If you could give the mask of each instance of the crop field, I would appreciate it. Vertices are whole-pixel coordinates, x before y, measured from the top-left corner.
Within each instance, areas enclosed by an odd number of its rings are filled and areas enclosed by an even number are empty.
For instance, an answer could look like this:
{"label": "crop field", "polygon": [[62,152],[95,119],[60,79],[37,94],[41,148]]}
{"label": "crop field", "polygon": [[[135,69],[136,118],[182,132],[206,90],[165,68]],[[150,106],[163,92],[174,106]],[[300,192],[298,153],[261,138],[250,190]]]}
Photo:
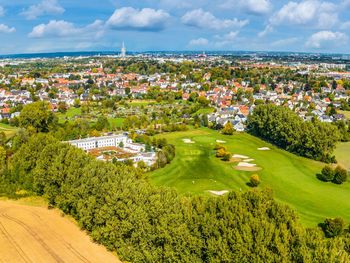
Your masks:
{"label": "crop field", "polygon": [[92,242],[86,233],[82,232],[76,224],[69,219],[61,216],[59,211],[45,209],[47,208],[26,205],[22,205],[17,202],[11,201],[0,201],[0,262],[97,262],[120,262],[115,255],[109,252],[103,247]]}
{"label": "crop field", "polygon": [[[275,147],[257,138],[244,133],[236,134],[232,136],[226,136],[210,129],[200,129],[183,132],[171,133],[161,136],[176,146],[176,156],[172,163],[163,168],[149,174],[150,181],[157,185],[162,185],[174,187],[183,194],[210,194],[215,191],[243,191],[251,189],[247,184],[251,175],[257,173],[260,177],[262,182],[258,189],[269,188],[273,190],[275,199],[288,205],[297,210],[304,225],[315,226],[326,218],[340,216],[350,222],[350,201],[350,182],[340,185],[322,182],[317,179],[316,174],[320,172],[325,164],[297,156]],[[258,171],[246,171],[250,169],[237,169],[237,162],[225,162],[215,157],[214,147],[218,140],[234,155],[243,155],[250,159],[253,164],[262,169]],[[268,148],[271,150],[261,151],[257,148]],[[344,152],[349,152],[349,147]]]}

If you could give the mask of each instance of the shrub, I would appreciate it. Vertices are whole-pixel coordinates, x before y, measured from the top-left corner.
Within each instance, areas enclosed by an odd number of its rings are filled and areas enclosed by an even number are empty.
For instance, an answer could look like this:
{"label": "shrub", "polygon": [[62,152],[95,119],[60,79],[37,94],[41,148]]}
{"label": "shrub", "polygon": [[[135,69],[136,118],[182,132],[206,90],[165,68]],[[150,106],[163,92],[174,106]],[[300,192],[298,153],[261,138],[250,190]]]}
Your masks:
{"label": "shrub", "polygon": [[223,148],[219,149],[218,149],[216,153],[216,157],[221,158],[223,158],[227,153],[227,151]]}
{"label": "shrub", "polygon": [[332,182],[336,184],[340,184],[344,183],[347,179],[347,170],[346,170],[343,168],[339,166],[337,166],[334,171],[334,177],[332,181]]}
{"label": "shrub", "polygon": [[260,183],[260,178],[258,174],[253,174],[250,178],[250,185],[253,187],[257,187]]}
{"label": "shrub", "polygon": [[229,161],[231,158],[231,153],[227,152],[226,152],[222,159],[224,161]]}
{"label": "shrub", "polygon": [[321,174],[321,180],[326,181],[324,182],[329,182],[333,180],[334,178],[334,171],[331,166],[327,165],[322,169]]}
{"label": "shrub", "polygon": [[322,225],[322,228],[326,237],[330,238],[338,236],[342,234],[345,226],[345,223],[343,219],[339,217],[335,218],[329,219],[326,219]]}

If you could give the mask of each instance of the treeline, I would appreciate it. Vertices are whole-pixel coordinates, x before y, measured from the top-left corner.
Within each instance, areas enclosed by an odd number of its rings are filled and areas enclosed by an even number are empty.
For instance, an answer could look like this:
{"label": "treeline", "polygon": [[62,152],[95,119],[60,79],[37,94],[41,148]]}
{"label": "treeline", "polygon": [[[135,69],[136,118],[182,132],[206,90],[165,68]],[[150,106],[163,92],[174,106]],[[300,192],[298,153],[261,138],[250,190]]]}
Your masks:
{"label": "treeline", "polygon": [[335,148],[336,144],[340,139],[340,135],[338,129],[334,125],[326,123],[322,123],[315,119],[311,122],[304,122],[296,113],[285,107],[278,106],[271,104],[259,105],[255,108],[253,113],[248,117],[247,126],[248,132],[272,143],[292,153],[319,161],[330,162],[336,162],[335,158],[332,154]]}
{"label": "treeline", "polygon": [[[46,197],[51,205],[60,208],[64,213],[72,215],[83,229],[89,232],[95,241],[104,245],[109,249],[117,252],[122,260],[130,262],[350,262],[349,238],[347,234],[327,240],[320,229],[304,229],[299,223],[296,213],[286,206],[274,201],[270,191],[238,193],[232,192],[222,197],[208,197],[204,196],[186,197],[179,195],[175,190],[153,186],[143,179],[137,179],[134,168],[121,165],[117,167],[111,163],[100,162],[87,155],[81,150],[60,142],[46,134],[37,134],[29,138],[2,168],[1,185],[9,185],[13,191],[24,189]],[[165,144],[159,139],[160,144]]]}

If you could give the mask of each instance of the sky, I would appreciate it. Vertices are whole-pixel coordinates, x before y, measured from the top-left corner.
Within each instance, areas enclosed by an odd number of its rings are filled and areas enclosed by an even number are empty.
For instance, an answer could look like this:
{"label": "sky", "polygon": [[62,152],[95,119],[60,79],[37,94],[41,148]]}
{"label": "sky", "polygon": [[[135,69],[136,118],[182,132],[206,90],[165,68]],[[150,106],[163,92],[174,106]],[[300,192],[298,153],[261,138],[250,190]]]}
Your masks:
{"label": "sky", "polygon": [[183,51],[187,50],[206,51],[282,51],[302,52],[350,53],[350,0],[323,1],[319,0],[296,0],[292,1],[280,0],[190,0],[101,0],[94,1],[82,0],[0,0],[0,54],[79,51],[119,51],[123,40],[129,51]]}

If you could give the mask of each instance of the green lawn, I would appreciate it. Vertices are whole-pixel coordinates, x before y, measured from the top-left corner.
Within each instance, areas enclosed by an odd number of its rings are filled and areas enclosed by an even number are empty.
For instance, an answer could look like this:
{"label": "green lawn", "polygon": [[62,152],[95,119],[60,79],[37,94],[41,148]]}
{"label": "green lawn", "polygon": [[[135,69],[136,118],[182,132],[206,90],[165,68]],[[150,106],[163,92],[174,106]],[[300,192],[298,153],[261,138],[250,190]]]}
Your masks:
{"label": "green lawn", "polygon": [[6,124],[0,123],[0,132],[4,132],[8,139],[8,137],[10,137],[14,136],[17,130],[17,128]]}
{"label": "green lawn", "polygon": [[[232,154],[240,154],[255,159],[255,163],[264,170],[258,172],[263,183],[258,188],[273,188],[275,199],[289,205],[298,211],[303,223],[309,226],[315,226],[326,218],[340,216],[350,222],[350,182],[340,186],[319,181],[316,177],[316,173],[320,172],[324,164],[294,155],[279,149],[259,139],[244,133],[231,136],[224,136],[215,131],[207,129],[201,129],[184,132],[172,133],[160,136],[167,139],[176,146],[176,156],[172,163],[164,168],[150,173],[150,179],[154,184],[175,187],[180,192],[186,194],[208,194],[208,190],[229,190],[244,191],[250,188],[246,185],[252,172],[235,171],[233,163],[226,163],[215,158],[213,148],[217,140],[227,141],[226,146]],[[184,137],[193,140],[195,144],[187,144],[183,142]],[[269,151],[258,151],[257,148],[266,146],[272,149]]]}
{"label": "green lawn", "polygon": [[193,115],[198,114],[209,114],[213,112],[214,112],[214,108],[204,108],[200,109]]}
{"label": "green lawn", "polygon": [[124,120],[124,118],[109,118],[108,120],[111,126],[115,128],[119,128],[122,127]]}
{"label": "green lawn", "polygon": [[82,113],[81,108],[78,108],[72,107],[68,109],[66,113],[62,114],[63,113],[57,113],[58,119],[59,117],[59,122],[63,123],[67,120],[65,119],[70,119],[70,120],[76,116],[81,116]]}
{"label": "green lawn", "polygon": [[336,158],[339,164],[349,170],[350,170],[350,142],[346,142],[344,143],[339,143],[337,147],[335,152]]}

